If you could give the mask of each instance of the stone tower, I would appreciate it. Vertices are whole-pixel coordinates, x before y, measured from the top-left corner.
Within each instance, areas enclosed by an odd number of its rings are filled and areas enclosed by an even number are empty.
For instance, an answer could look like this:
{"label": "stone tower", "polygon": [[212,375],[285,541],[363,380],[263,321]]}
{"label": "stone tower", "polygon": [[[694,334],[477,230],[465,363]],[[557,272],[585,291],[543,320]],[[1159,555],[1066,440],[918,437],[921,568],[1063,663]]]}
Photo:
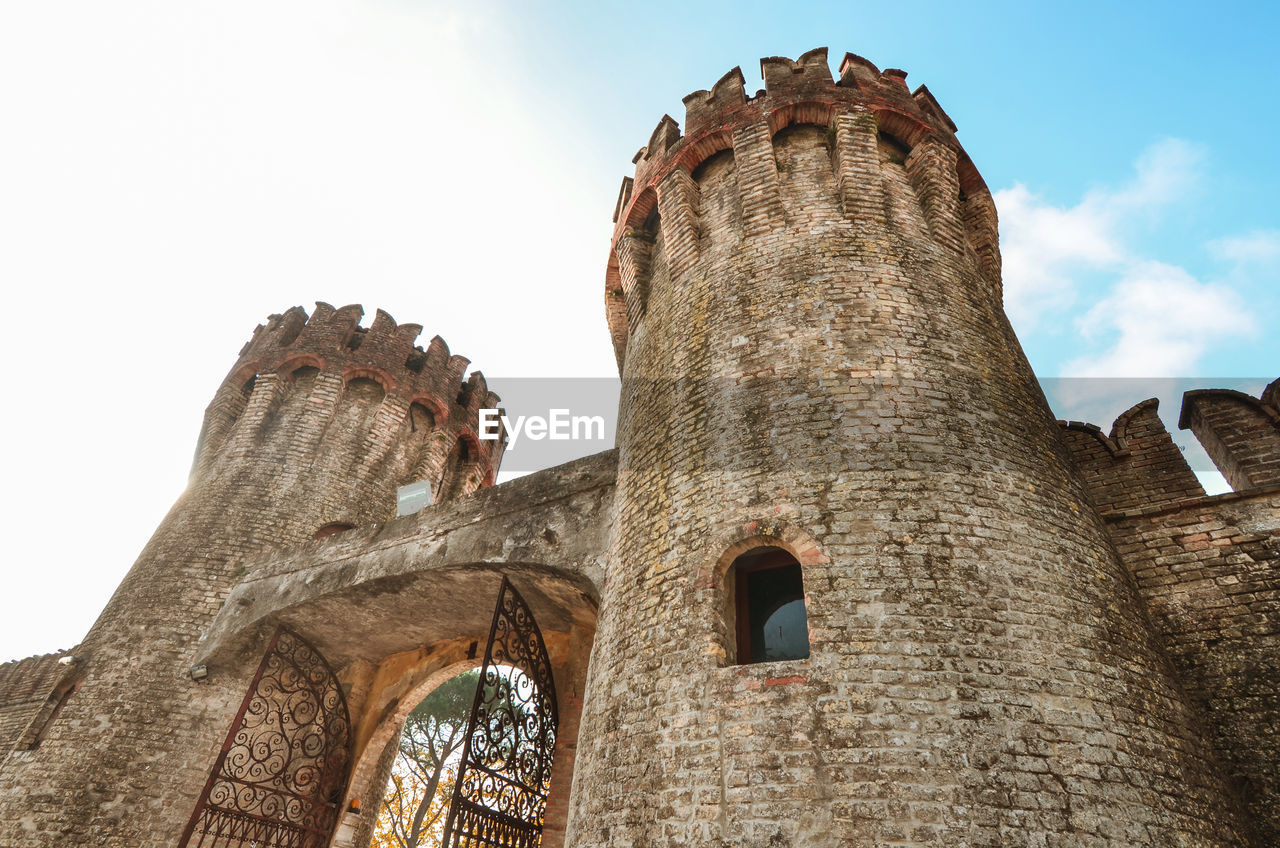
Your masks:
{"label": "stone tower", "polygon": [[[762,59],[765,90],[748,98],[739,69],[686,98],[684,131],[665,116],[636,158],[636,176],[621,189],[606,289],[610,324],[623,378],[615,523],[580,738],[568,841],[578,846],[924,846],[1049,844],[1149,846],[1238,844],[1236,808],[1198,723],[1157,643],[1134,586],[1101,525],[1002,308],[996,216],[990,192],[954,136],[955,126],[925,87],[909,92],[903,74],[847,54],[834,81],[823,48],[799,57]],[[783,548],[801,564],[810,641],[808,658],[753,664],[734,654],[731,563],[757,545]]]}
{"label": "stone tower", "polygon": [[234,585],[243,581],[245,555],[295,546],[316,536],[385,520],[395,515],[395,487],[424,478],[447,499],[493,483],[502,442],[475,440],[476,409],[496,402],[479,372],[462,382],[467,360],[451,354],[438,337],[424,350],[413,347],[421,326],[397,323],[381,310],[367,329],[360,328],[361,307],[334,308],[321,302],[310,316],[296,307],[257,329],[207,410],[189,486],[166,517],[77,651],[77,665],[49,705],[56,721],[34,722],[0,775],[0,845],[175,845],[209,769],[208,752],[217,748],[244,693],[245,678],[211,665],[198,683],[190,672],[197,643]]}

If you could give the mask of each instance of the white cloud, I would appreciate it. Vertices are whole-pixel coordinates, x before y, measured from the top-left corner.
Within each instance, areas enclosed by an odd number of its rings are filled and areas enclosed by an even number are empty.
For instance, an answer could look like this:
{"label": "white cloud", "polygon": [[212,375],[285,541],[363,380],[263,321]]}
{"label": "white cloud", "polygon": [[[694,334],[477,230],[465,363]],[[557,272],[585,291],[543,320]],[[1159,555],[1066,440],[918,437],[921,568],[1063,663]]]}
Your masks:
{"label": "white cloud", "polygon": [[[1091,421],[1108,430],[1115,417],[1141,399],[1158,397],[1162,418],[1209,493],[1229,490],[1198,442],[1177,432],[1176,419],[1186,390],[1224,387],[1221,379],[1195,379],[1198,364],[1207,352],[1232,338],[1257,334],[1257,323],[1238,290],[1220,281],[1200,279],[1183,267],[1151,257],[1138,248],[1134,235],[1169,213],[1198,181],[1202,156],[1197,148],[1173,139],[1152,146],[1135,161],[1134,178],[1120,188],[1098,188],[1086,194],[1078,204],[1060,209],[1016,189],[1009,190],[1009,214],[1040,222],[1058,220],[1075,223],[1075,229],[1054,234],[1056,241],[1021,222],[1001,229],[1012,237],[1006,241],[1033,266],[1029,275],[1015,265],[1014,298],[1025,310],[1010,317],[1030,324],[1058,305],[1042,296],[1043,271],[1037,263],[1047,266],[1061,290],[1076,294],[1078,280],[1103,278],[1105,293],[1079,314],[1054,314],[1058,325],[1074,331],[1074,355],[1058,370],[1064,379],[1048,379],[1045,387],[1056,413],[1067,418]],[[1264,232],[1209,243],[1209,252],[1236,265],[1273,258],[1280,247],[1276,234]],[[1238,384],[1231,387],[1257,395],[1260,388]]]}
{"label": "white cloud", "polygon": [[1086,204],[1094,203],[1103,210],[1118,214],[1129,214],[1170,204],[1186,194],[1197,183],[1204,156],[1204,150],[1199,146],[1180,139],[1169,138],[1153,144],[1140,154],[1135,164],[1136,180],[1117,191],[1095,190],[1086,195]]}
{"label": "white cloud", "polygon": [[[1146,256],[1135,246],[1134,235],[1169,211],[1200,180],[1202,149],[1179,139],[1166,139],[1148,148],[1135,161],[1133,177],[1122,186],[1093,188],[1074,206],[1055,206],[1018,184],[995,194],[1001,218],[1006,308],[1015,327],[1025,338],[1052,314],[1056,326],[1076,329],[1081,352],[1061,368],[1063,376],[1111,378],[1193,375],[1198,360],[1217,342],[1232,335],[1251,334],[1257,329],[1239,294],[1225,283],[1200,280],[1181,267]],[[1262,231],[1209,243],[1211,253],[1237,263],[1263,261],[1280,257],[1280,232]],[[1101,274],[1112,278],[1106,294],[1072,322],[1068,310],[1080,304],[1080,279]]]}
{"label": "white cloud", "polygon": [[1035,329],[1044,313],[1063,310],[1073,304],[1078,293],[1075,278],[1082,272],[1119,267],[1132,260],[1124,237],[1136,223],[1153,219],[1165,207],[1182,196],[1196,183],[1202,153],[1199,147],[1178,139],[1166,139],[1151,146],[1136,159],[1134,178],[1118,188],[1093,188],[1075,206],[1063,207],[1052,205],[1020,183],[995,193],[995,200],[1001,218],[1001,239],[1006,310],[1014,324],[1023,334]]}
{"label": "white cloud", "polygon": [[995,199],[1000,214],[1005,307],[1014,325],[1025,331],[1034,328],[1043,312],[1070,307],[1075,295],[1072,272],[1081,268],[1107,266],[1119,260],[1122,250],[1102,218],[1081,205],[1064,209],[1048,204],[1021,184],[996,192]]}
{"label": "white cloud", "polygon": [[1107,296],[1090,308],[1077,323],[1085,340],[1089,341],[1114,335],[1114,342],[1101,354],[1076,358],[1063,366],[1066,376],[1091,377],[1172,377],[1192,374],[1196,361],[1217,341],[1235,335],[1254,333],[1254,323],[1239,294],[1226,285],[1201,282],[1182,268],[1154,261],[1141,261],[1129,266]]}
{"label": "white cloud", "polygon": [[1268,264],[1280,260],[1280,231],[1270,230],[1260,230],[1239,236],[1225,237],[1209,242],[1208,246],[1210,251],[1216,258],[1237,264]]}

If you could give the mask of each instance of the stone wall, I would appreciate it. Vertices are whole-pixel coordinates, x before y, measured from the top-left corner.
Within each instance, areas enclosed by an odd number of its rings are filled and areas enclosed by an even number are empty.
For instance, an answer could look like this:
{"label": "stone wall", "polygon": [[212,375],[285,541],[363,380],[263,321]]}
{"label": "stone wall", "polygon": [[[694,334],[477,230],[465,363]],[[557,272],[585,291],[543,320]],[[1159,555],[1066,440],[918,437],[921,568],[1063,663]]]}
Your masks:
{"label": "stone wall", "polygon": [[1235,390],[1205,390],[1188,392],[1185,398],[1179,426],[1192,430],[1235,491],[1242,491],[1257,487],[1280,484],[1280,411],[1277,407],[1277,400],[1280,395],[1280,380],[1267,387],[1260,400]]}
{"label": "stone wall", "polygon": [[1233,779],[1235,790],[1243,797],[1260,825],[1263,845],[1280,844],[1280,485],[1245,493],[1203,498],[1171,507],[1109,516],[1109,529],[1165,639],[1182,682],[1197,703]]}
{"label": "stone wall", "polygon": [[1100,512],[1105,512],[1174,503],[1187,498],[1204,495],[1204,490],[1159,418],[1157,400],[1153,398],[1135,406],[1117,418],[1109,436],[1102,433],[1096,425],[1079,422],[1059,422],[1073,460],[1083,477],[1091,500]]}
{"label": "stone wall", "polygon": [[1121,556],[1132,574],[1178,673],[1229,770],[1233,789],[1250,808],[1261,845],[1280,843],[1280,486],[1272,475],[1280,457],[1280,424],[1272,402],[1277,384],[1273,383],[1260,399],[1229,390],[1198,390],[1185,393],[1180,422],[1194,432],[1236,491],[1207,497],[1156,415],[1156,400],[1143,401],[1118,419],[1108,439],[1096,426],[1063,422],[1066,440]]}
{"label": "stone wall", "polygon": [[0,664],[0,762],[16,747],[23,749],[29,748],[38,741],[68,690],[68,685],[77,675],[75,665],[60,662],[64,657],[71,656],[74,649],[12,661]]}

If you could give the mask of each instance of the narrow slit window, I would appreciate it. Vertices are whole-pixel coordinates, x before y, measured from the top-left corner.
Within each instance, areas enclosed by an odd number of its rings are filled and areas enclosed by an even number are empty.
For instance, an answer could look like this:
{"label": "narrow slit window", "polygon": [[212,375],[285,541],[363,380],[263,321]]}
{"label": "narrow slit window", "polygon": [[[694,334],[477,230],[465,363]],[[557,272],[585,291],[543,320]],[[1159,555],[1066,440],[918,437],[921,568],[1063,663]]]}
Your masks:
{"label": "narrow slit window", "polygon": [[317,530],[313,538],[316,540],[324,539],[353,529],[354,525],[347,523],[330,523]]}
{"label": "narrow slit window", "polygon": [[777,548],[762,548],[747,553],[735,560],[732,570],[734,586],[738,662],[743,664],[808,658],[810,652],[801,566],[788,552]]}

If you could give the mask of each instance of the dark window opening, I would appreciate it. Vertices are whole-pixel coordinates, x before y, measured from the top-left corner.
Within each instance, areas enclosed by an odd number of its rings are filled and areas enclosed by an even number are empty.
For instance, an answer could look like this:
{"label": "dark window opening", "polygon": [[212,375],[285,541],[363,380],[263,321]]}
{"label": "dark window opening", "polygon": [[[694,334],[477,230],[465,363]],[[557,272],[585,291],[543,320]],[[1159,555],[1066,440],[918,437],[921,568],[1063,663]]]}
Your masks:
{"label": "dark window opening", "polygon": [[410,407],[409,416],[410,428],[411,432],[416,432],[421,429],[429,433],[434,427],[434,416],[428,408],[422,404],[414,402]]}
{"label": "dark window opening", "polygon": [[790,554],[780,548],[761,548],[740,556],[732,565],[737,639],[737,657],[740,664],[808,658],[810,652],[801,566]]}
{"label": "dark window opening", "polygon": [[324,539],[353,529],[354,525],[346,523],[332,523],[324,526],[317,530],[313,538],[316,540]]}
{"label": "dark window opening", "polygon": [[641,229],[646,235],[656,235],[660,227],[660,219],[658,207],[655,202],[653,209],[651,209],[646,218]]}

